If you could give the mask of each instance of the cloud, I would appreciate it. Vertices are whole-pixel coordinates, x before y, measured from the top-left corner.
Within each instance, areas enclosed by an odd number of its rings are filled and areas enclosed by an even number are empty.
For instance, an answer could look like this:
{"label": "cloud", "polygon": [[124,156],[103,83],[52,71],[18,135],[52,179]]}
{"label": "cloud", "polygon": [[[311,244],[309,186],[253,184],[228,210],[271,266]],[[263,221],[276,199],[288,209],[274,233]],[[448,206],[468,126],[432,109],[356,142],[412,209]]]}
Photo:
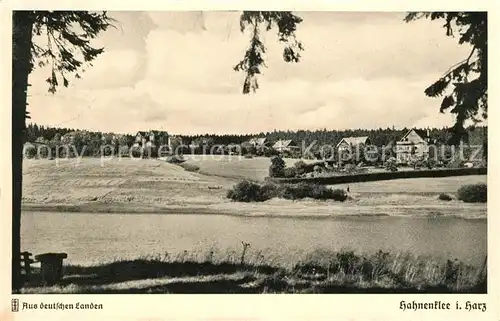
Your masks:
{"label": "cloud", "polygon": [[452,124],[451,116],[438,114],[440,100],[426,97],[422,91],[449,67],[467,55],[467,47],[456,45],[456,40],[445,36],[441,25],[428,21],[402,22],[403,13],[302,13],[304,21],[299,28],[298,36],[305,46],[301,63],[289,64],[282,61],[282,47],[273,31],[262,35],[267,48],[266,56],[268,67],[259,78],[261,87],[256,94],[242,96],[241,91],[244,74],[235,72],[232,68],[243,56],[249,44],[249,35],[239,31],[239,14],[232,12],[154,12],[149,13],[117,13],[117,17],[122,17],[122,28],[99,40],[107,49],[80,81],[73,82],[72,86],[51,97],[45,96],[44,71],[38,71],[31,76],[34,96],[30,98],[30,107],[34,121],[46,124],[55,124],[68,119],[71,126],[107,131],[129,132],[156,128],[178,133],[198,133],[211,132],[228,133],[265,131],[274,129],[361,128],[428,126],[440,126]]}

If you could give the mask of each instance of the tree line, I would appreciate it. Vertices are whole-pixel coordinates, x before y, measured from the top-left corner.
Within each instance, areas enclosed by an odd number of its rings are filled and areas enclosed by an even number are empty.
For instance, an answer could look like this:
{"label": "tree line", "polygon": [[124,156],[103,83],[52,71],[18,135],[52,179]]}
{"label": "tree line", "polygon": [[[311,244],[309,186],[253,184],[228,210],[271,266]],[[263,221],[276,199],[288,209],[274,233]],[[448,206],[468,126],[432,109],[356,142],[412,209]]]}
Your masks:
{"label": "tree line", "polygon": [[[215,145],[227,146],[233,144],[243,144],[252,138],[258,137],[267,138],[269,145],[279,140],[294,140],[301,148],[303,143],[306,147],[314,142],[318,145],[336,145],[345,137],[351,137],[368,136],[372,145],[379,147],[394,145],[407,132],[409,128],[398,129],[394,128],[364,129],[334,130],[323,129],[319,130],[275,130],[271,132],[262,132],[254,134],[227,134],[219,135],[215,134],[193,135],[175,135],[186,145],[192,144],[200,148],[204,147],[208,152]],[[100,150],[101,146],[107,144],[130,148],[135,143],[135,133],[116,135],[109,133],[58,127],[42,126],[32,123],[27,126],[25,142],[39,143],[49,145],[54,145],[74,144],[79,151],[86,145],[86,151],[82,154],[85,156],[94,155]],[[448,145],[452,138],[452,132],[447,128],[421,128],[422,132],[428,131],[430,138],[439,145]],[[481,145],[486,139],[486,127],[478,126],[472,126],[466,129],[468,134],[465,143],[473,145]],[[64,141],[64,134],[73,133],[73,141]]]}

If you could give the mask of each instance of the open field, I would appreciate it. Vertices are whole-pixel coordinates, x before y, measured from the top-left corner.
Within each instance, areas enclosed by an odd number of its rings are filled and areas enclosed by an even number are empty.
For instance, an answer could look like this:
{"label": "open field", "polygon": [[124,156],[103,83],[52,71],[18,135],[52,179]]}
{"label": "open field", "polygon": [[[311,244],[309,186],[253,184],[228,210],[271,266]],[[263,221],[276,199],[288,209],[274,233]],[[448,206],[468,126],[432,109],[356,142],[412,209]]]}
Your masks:
{"label": "open field", "polygon": [[161,256],[128,260],[120,260],[110,263],[91,266],[65,266],[65,276],[59,285],[42,287],[36,277],[22,289],[20,293],[221,293],[401,293],[486,293],[486,264],[475,267],[458,262],[431,260],[402,253],[396,254],[380,251],[367,256],[361,256],[349,251],[330,253],[319,251],[311,254],[307,260],[287,267],[269,265],[262,257],[252,260],[236,255],[224,260],[218,260],[209,252],[201,259],[196,259],[186,256],[169,257]]}
{"label": "open field", "polygon": [[[206,175],[231,178],[236,179],[243,179],[258,182],[263,182],[268,175],[268,170],[270,163],[270,158],[266,157],[256,157],[249,159],[245,158],[242,156],[215,156],[191,155],[186,157],[188,163],[195,164],[200,167],[199,173]],[[292,167],[298,160],[298,159],[284,158],[287,167]],[[307,160],[305,162],[311,162],[313,161]]]}
{"label": "open field", "polygon": [[[448,193],[452,196],[461,185],[475,183],[486,182],[486,175],[442,178],[423,178],[349,184],[352,199],[343,203],[311,200],[293,201],[274,199],[261,203],[250,203],[246,204],[230,202],[226,197],[227,190],[239,181],[239,177],[247,179],[261,180],[267,173],[269,159],[260,158],[225,161],[211,159],[195,161],[200,168],[200,172],[189,172],[178,166],[159,160],[147,160],[115,159],[102,161],[98,158],[84,158],[79,161],[75,159],[57,161],[39,160],[29,160],[24,162],[23,205],[24,210],[41,211],[68,211],[81,212],[150,213],[256,215],[396,215],[431,213],[442,215],[459,215],[472,218],[486,217],[486,204],[466,204],[458,201],[442,202],[437,199],[438,193]],[[337,188],[347,188],[340,184]]]}

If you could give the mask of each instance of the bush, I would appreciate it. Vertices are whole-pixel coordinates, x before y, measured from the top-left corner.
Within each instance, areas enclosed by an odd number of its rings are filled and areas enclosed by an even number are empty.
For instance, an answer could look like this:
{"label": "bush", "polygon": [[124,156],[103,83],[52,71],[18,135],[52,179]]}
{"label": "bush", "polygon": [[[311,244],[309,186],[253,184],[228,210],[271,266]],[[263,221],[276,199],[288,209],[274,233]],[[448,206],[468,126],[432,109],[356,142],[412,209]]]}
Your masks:
{"label": "bush", "polygon": [[442,193],[442,194],[439,195],[439,200],[447,201],[451,201],[452,199],[452,197],[447,194]]}
{"label": "bush", "polygon": [[302,174],[306,173],[307,168],[307,164],[303,161],[301,160],[294,164],[294,168],[296,169],[298,175],[302,175]]}
{"label": "bush", "polygon": [[180,164],[185,162],[185,160],[182,156],[178,155],[174,155],[174,156],[167,157],[166,162],[172,164]]}
{"label": "bush", "polygon": [[297,176],[297,172],[296,168],[292,167],[288,167],[284,169],[284,178],[295,178]]}
{"label": "bush", "polygon": [[36,157],[37,157],[37,148],[33,146],[25,146],[23,152],[25,158],[32,159]]}
{"label": "bush", "polygon": [[276,150],[272,148],[266,148],[263,153],[263,156],[267,157],[271,157],[279,155],[279,152]]}
{"label": "bush", "polygon": [[346,191],[341,189],[335,189],[331,191],[330,199],[337,201],[341,201],[341,202],[345,201],[348,197],[348,195]]}
{"label": "bush", "polygon": [[347,198],[347,194],[344,190],[338,189],[334,190],[323,185],[316,184],[298,183],[300,184],[289,185],[285,185],[281,191],[279,196],[286,199],[291,199],[293,200],[307,198],[319,199],[323,200],[332,199],[336,201],[345,201]]}
{"label": "bush", "polygon": [[232,189],[227,192],[227,198],[235,201],[244,202],[258,202],[266,200],[262,198],[261,188],[258,184],[247,181],[242,181],[235,185]]}
{"label": "bush", "polygon": [[120,147],[119,145],[118,151],[119,155],[123,156],[121,157],[125,157],[129,156],[130,150],[128,146],[126,145],[121,145]]}
{"label": "bush", "polygon": [[187,171],[194,172],[196,172],[200,170],[200,167],[198,165],[190,163],[180,163],[179,166],[183,168]]}
{"label": "bush", "polygon": [[312,188],[309,184],[305,183],[301,183],[297,184],[290,184],[286,185],[281,189],[280,194],[279,196],[285,199],[293,200],[307,198],[305,197],[310,197]]}
{"label": "bush", "polygon": [[432,169],[436,167],[437,167],[437,162],[434,160],[431,159],[424,161],[424,166],[428,168],[428,169]]}
{"label": "bush", "polygon": [[268,200],[275,197],[279,194],[279,187],[276,185],[271,183],[267,183],[263,185],[262,185],[260,189],[260,199],[263,201]]}
{"label": "bush", "polygon": [[345,191],[340,189],[336,189],[334,190],[323,185],[315,184],[316,185],[312,185],[310,197],[316,199],[332,199],[336,201],[340,201],[342,202],[346,200],[348,196],[346,192]]}
{"label": "bush", "polygon": [[459,188],[457,192],[457,198],[462,201],[468,203],[487,203],[487,184],[472,184],[470,185],[465,185]]}
{"label": "bush", "polygon": [[395,162],[387,162],[385,166],[385,169],[388,171],[394,172],[398,171],[398,168]]}
{"label": "bush", "polygon": [[157,158],[158,156],[157,149],[152,147],[146,147],[142,150],[144,151],[143,156],[143,158]]}
{"label": "bush", "polygon": [[132,158],[133,157],[135,158],[142,157],[143,153],[143,150],[141,148],[133,147],[129,150],[129,152],[131,151]]}
{"label": "bush", "polygon": [[262,202],[275,197],[280,197],[285,199],[294,200],[306,198],[310,198],[323,200],[330,199],[337,201],[345,201],[347,198],[347,194],[344,190],[338,189],[334,190],[323,185],[315,184],[301,183],[297,184],[277,185],[271,183],[267,183],[261,186],[258,184],[247,181],[242,181],[229,190],[226,197],[234,201],[247,202]]}
{"label": "bush", "polygon": [[269,168],[269,177],[284,177],[285,162],[284,161],[281,156],[277,155],[279,156],[273,156],[271,159],[271,164]]}

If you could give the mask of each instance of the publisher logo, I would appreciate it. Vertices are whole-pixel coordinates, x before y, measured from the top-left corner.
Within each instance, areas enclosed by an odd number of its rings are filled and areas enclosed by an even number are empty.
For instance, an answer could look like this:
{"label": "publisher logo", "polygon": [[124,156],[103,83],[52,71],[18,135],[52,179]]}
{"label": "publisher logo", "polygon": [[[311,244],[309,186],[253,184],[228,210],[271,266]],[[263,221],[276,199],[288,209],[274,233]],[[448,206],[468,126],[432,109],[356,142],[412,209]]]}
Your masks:
{"label": "publisher logo", "polygon": [[12,299],[11,304],[11,308],[12,312],[19,312],[19,299]]}

